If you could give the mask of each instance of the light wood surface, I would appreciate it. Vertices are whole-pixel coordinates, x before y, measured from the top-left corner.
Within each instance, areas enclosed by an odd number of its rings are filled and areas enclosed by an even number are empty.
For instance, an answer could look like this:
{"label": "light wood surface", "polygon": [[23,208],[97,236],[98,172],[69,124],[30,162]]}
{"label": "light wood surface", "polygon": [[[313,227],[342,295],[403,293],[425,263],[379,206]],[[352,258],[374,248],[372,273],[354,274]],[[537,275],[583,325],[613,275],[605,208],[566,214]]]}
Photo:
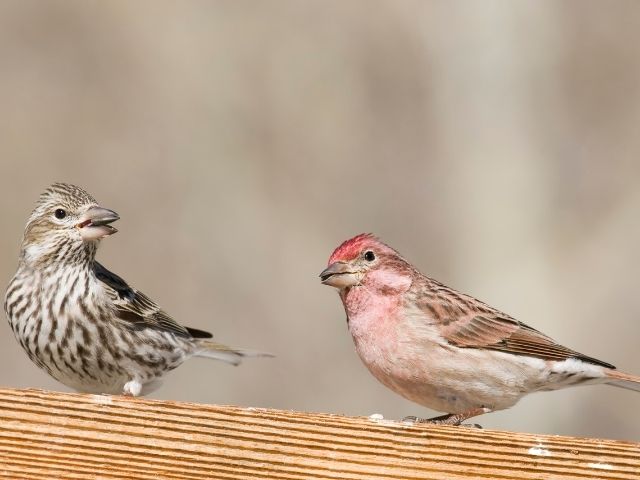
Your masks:
{"label": "light wood surface", "polygon": [[207,405],[95,395],[85,395],[29,390],[0,389],[0,478],[41,479],[159,479],[430,479],[463,478],[528,479],[640,479],[640,443],[539,435],[456,427],[413,426],[391,421],[265,409]]}

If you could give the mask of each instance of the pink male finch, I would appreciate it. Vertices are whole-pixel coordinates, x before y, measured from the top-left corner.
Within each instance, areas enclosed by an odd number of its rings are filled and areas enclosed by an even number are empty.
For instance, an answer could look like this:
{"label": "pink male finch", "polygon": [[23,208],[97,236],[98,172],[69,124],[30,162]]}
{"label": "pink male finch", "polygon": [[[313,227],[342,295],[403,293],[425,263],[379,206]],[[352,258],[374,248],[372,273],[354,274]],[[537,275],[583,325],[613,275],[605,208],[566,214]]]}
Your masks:
{"label": "pink male finch", "polygon": [[579,385],[604,383],[633,390],[640,391],[640,377],[620,372],[612,365],[561,346],[549,337],[502,312],[472,297],[456,291],[422,274],[396,251],[369,234],[362,234],[344,242],[331,255],[328,266],[320,275],[322,283],[338,288],[347,316],[348,326],[360,358],[375,377],[391,390],[416,403],[449,414],[420,422],[456,425],[477,415],[511,407],[524,395],[537,391],[552,390]]}
{"label": "pink male finch", "polygon": [[120,218],[115,212],[101,207],[87,192],[73,185],[56,182],[42,194],[26,225],[17,270],[7,289],[4,307],[15,336],[33,362],[63,384],[81,392],[135,395],[148,393],[159,386],[161,377],[191,356],[209,357],[236,365],[245,356],[259,356],[263,354],[230,348],[212,341],[210,333],[180,325],[169,316],[152,300],[96,261],[95,256],[100,239],[117,232],[110,224]]}

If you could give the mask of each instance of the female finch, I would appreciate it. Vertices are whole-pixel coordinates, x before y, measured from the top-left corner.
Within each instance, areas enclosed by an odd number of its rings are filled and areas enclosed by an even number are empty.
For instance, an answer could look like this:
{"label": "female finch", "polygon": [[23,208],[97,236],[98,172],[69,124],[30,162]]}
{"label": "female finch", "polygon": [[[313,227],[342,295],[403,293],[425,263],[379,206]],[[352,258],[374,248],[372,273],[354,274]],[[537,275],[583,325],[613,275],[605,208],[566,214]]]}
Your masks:
{"label": "female finch", "polygon": [[320,275],[322,283],[337,288],[347,315],[348,326],[360,358],[375,377],[393,391],[416,403],[448,414],[422,422],[457,425],[469,418],[492,411],[511,407],[524,395],[537,391],[553,390],[577,385],[604,384],[640,391],[640,377],[617,371],[612,365],[561,346],[549,337],[502,312],[470,296],[461,293],[423,275],[396,251],[369,234],[362,234],[344,242],[331,255],[328,266]]}
{"label": "female finch", "polygon": [[99,240],[118,231],[109,224],[120,218],[114,211],[103,208],[83,189],[69,184],[57,183],[49,187],[41,196],[25,227],[17,271],[6,291],[4,308],[15,336],[33,362],[62,383],[81,392],[135,395],[148,393],[159,386],[161,377],[191,356],[209,357],[237,365],[244,356],[259,356],[264,354],[234,349],[212,341],[210,333],[180,325],[168,315],[152,300],[95,261]]}

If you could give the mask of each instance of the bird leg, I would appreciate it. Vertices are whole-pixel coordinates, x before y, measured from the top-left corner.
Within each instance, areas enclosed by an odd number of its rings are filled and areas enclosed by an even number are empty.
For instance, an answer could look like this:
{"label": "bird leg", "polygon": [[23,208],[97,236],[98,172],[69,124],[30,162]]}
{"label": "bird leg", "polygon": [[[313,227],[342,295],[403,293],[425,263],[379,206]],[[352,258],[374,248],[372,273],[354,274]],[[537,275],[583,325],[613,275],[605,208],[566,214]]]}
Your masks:
{"label": "bird leg", "polygon": [[[438,425],[448,425],[457,426],[462,424],[462,422],[468,419],[485,413],[489,413],[491,409],[484,407],[479,407],[462,413],[452,414],[448,414],[427,419],[411,416],[403,418],[403,422],[424,423]],[[476,424],[469,425],[478,428],[482,428]]]}

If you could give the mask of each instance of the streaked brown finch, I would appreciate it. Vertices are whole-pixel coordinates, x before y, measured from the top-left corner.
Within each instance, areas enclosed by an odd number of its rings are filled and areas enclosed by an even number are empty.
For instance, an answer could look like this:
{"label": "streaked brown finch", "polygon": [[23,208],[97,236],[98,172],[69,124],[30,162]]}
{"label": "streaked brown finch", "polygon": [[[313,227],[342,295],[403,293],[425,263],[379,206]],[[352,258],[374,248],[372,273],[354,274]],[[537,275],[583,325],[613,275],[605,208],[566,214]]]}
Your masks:
{"label": "streaked brown finch", "polygon": [[640,377],[617,371],[613,365],[582,354],[558,344],[549,337],[504,313],[474,298],[446,286],[422,274],[396,251],[369,234],[362,234],[344,242],[331,255],[328,266],[320,275],[322,283],[337,288],[347,315],[348,326],[360,358],[375,377],[391,390],[416,403],[448,414],[434,419],[416,419],[422,422],[457,425],[469,418],[482,414],[511,407],[523,396],[536,391],[546,391],[587,384],[605,384],[640,391]]}
{"label": "streaked brown finch", "polygon": [[15,336],[33,362],[63,384],[81,392],[120,394],[135,396],[148,393],[158,387],[162,376],[192,356],[209,357],[236,365],[246,356],[259,356],[263,354],[228,347],[213,341],[210,333],[180,325],[168,315],[152,300],[96,261],[95,256],[100,240],[118,231],[110,224],[120,218],[114,211],[99,206],[95,199],[82,189],[71,184],[57,183],[49,187],[40,197],[25,227],[17,271],[6,291],[4,308]]}

